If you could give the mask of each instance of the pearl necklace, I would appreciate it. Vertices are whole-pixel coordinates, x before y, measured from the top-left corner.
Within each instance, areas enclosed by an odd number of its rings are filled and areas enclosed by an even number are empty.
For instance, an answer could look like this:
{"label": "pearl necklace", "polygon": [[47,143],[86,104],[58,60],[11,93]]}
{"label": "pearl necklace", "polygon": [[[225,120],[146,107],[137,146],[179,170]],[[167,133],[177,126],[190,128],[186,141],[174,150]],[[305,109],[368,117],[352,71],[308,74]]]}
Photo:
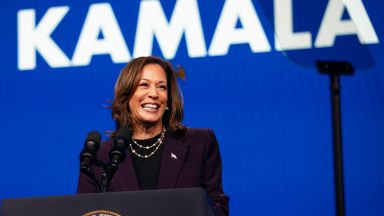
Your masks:
{"label": "pearl necklace", "polygon": [[138,143],[137,142],[137,141],[132,138],[133,143],[137,146],[142,149],[146,149],[147,150],[152,148],[155,147],[155,149],[151,152],[150,153],[145,155],[143,154],[138,153],[134,148],[133,150],[133,146],[130,142],[129,146],[131,150],[132,153],[139,157],[144,158],[148,158],[155,154],[155,153],[159,148],[163,142],[163,140],[165,136],[166,129],[164,127],[161,133],[161,137],[153,144],[149,146],[143,146]]}

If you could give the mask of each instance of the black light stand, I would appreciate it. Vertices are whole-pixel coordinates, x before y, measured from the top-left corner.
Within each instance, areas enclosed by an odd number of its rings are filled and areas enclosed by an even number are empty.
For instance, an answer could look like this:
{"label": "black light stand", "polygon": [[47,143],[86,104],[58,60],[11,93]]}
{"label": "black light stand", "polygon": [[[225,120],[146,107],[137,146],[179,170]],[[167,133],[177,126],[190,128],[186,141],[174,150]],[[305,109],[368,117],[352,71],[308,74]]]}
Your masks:
{"label": "black light stand", "polygon": [[316,63],[318,71],[322,74],[329,75],[330,79],[330,85],[332,108],[332,119],[333,141],[333,148],[334,170],[335,189],[336,213],[337,216],[345,216],[344,191],[343,163],[342,150],[342,128],[341,119],[340,96],[340,75],[354,75],[354,70],[350,62],[328,61],[317,61]]}

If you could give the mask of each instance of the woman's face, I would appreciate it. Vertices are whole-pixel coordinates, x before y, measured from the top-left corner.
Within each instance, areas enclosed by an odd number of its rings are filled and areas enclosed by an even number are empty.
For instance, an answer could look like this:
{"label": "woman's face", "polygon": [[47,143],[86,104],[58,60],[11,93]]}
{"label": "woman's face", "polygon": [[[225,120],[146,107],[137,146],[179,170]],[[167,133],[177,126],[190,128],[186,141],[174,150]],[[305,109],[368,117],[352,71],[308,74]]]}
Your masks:
{"label": "woman's face", "polygon": [[144,66],[140,80],[138,86],[129,101],[129,106],[132,116],[136,119],[143,123],[147,124],[162,125],[162,117],[164,112],[167,105],[168,96],[167,92],[168,85],[165,71],[163,69],[160,65],[152,63]]}

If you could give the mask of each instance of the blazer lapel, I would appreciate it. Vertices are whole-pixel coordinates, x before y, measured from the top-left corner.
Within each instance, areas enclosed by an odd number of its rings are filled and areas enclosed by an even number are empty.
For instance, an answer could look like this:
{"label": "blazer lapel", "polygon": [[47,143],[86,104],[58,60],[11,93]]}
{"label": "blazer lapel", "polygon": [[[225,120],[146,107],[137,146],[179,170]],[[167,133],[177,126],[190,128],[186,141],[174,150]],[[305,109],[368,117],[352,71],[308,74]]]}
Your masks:
{"label": "blazer lapel", "polygon": [[160,170],[160,174],[159,178],[158,187],[159,189],[164,188],[170,188],[175,186],[178,177],[182,167],[187,154],[187,149],[188,151],[187,144],[183,143],[181,139],[177,139],[170,134],[168,132],[165,138],[163,153]]}

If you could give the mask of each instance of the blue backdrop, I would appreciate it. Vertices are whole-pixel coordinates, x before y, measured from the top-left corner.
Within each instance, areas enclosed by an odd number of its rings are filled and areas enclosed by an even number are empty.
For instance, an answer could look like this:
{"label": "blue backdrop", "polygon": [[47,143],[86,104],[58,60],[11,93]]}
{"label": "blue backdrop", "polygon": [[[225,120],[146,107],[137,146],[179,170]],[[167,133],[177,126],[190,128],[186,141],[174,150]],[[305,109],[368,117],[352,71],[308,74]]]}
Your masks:
{"label": "blue backdrop", "polygon": [[321,0],[316,1],[292,0],[220,0],[202,1],[190,0],[104,1],[92,0],[84,1],[64,0],[48,1],[4,0],[0,9],[1,25],[0,118],[1,150],[0,198],[74,194],[76,190],[79,163],[78,156],[87,132],[94,130],[102,132],[115,128],[107,105],[113,96],[114,83],[124,64],[134,57],[142,55],[156,55],[170,60],[175,67],[182,66],[186,72],[186,81],[179,80],[185,101],[185,124],[191,127],[213,127],[219,141],[223,162],[223,180],[225,192],[231,197],[230,203],[231,215],[335,215],[331,122],[328,76],[319,75],[314,65],[314,60],[348,60],[357,68],[354,76],[342,77],[342,112],[346,211],[349,216],[367,215],[374,216],[384,215],[384,86],[384,48],[383,3],[378,0]]}

